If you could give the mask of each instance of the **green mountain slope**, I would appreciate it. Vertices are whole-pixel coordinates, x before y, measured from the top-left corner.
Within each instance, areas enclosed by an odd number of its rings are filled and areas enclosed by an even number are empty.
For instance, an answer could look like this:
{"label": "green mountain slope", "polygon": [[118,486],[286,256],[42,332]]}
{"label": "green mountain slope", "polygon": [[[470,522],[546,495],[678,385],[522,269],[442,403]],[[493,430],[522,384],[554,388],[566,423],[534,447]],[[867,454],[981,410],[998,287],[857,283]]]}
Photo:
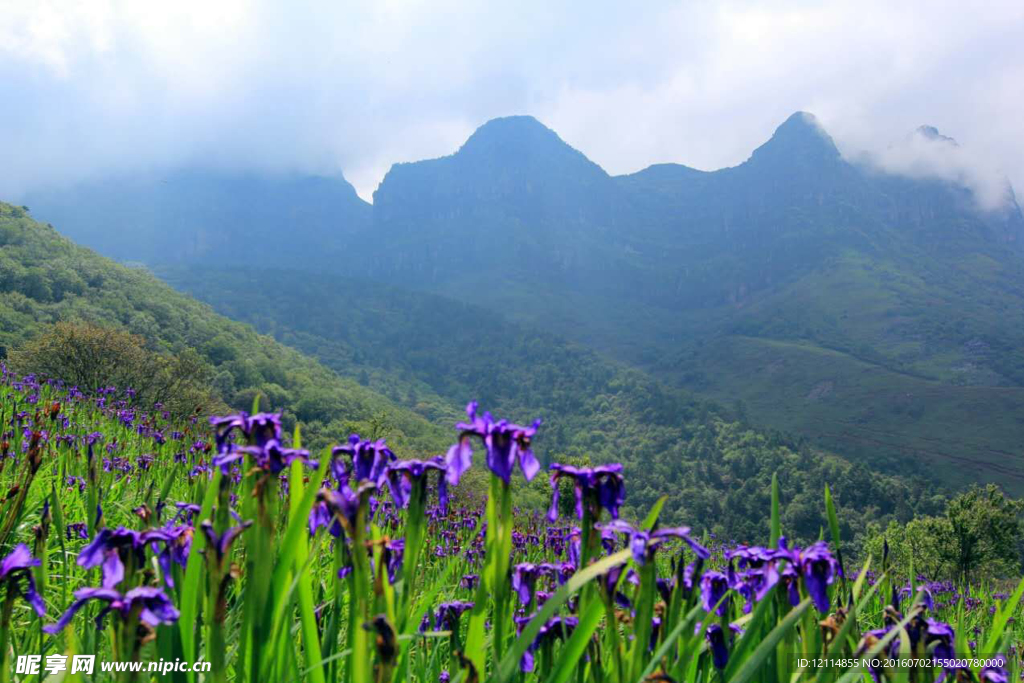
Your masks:
{"label": "green mountain slope", "polygon": [[[147,273],[121,266],[71,242],[46,225],[33,221],[23,208],[0,203],[0,351],[39,334],[49,322],[81,320],[123,329],[144,337],[156,351],[178,351],[194,347],[214,367],[215,387],[234,408],[248,409],[257,391],[263,394],[262,406],[286,410],[290,425],[296,418],[304,424],[308,441],[315,445],[342,438],[349,430],[369,432],[383,417],[395,446],[409,454],[433,453],[447,446],[447,430],[336,373],[244,325],[215,314],[209,307],[179,293]],[[454,420],[456,410],[446,420]]]}
{"label": "green mountain slope", "polygon": [[862,463],[852,463],[774,432],[757,431],[737,422],[728,412],[556,336],[505,321],[500,314],[441,297],[410,292],[366,280],[277,270],[161,269],[161,275],[180,288],[212,304],[220,313],[252,323],[259,329],[423,413],[433,415],[444,402],[454,407],[473,395],[501,415],[542,416],[543,458],[572,456],[625,463],[630,484],[627,506],[638,511],[667,493],[666,515],[678,523],[710,519],[713,531],[739,538],[751,537],[765,523],[756,505],[765,503],[772,473],[778,471],[790,505],[786,525],[802,536],[815,537],[819,529],[818,506],[824,485],[828,482],[855,519],[846,534],[876,516],[906,518],[911,512],[935,506],[935,489],[925,476],[896,478],[879,475]]}

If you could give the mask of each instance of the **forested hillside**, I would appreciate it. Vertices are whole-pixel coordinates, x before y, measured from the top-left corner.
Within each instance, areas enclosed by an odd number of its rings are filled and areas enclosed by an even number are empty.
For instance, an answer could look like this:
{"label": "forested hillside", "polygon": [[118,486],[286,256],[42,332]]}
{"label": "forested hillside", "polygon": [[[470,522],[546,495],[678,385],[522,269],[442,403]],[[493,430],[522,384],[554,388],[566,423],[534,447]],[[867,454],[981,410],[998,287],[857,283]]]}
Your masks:
{"label": "forested hillside", "polygon": [[[179,293],[144,271],[126,268],[72,243],[51,227],[34,221],[23,208],[0,202],[0,348],[4,352],[44,332],[48,326],[59,321],[82,321],[118,328],[144,337],[154,351],[172,354],[195,348],[210,368],[214,388],[227,404],[247,410],[258,392],[265,408],[284,409],[289,425],[301,420],[311,444],[325,443],[353,430],[370,434],[377,424],[387,426],[390,438],[401,453],[424,455],[446,447],[442,428],[291,349],[255,332],[251,327],[217,315],[209,307]],[[452,411],[447,421],[454,420],[458,412]]]}
{"label": "forested hillside", "polygon": [[585,457],[594,462],[624,462],[630,483],[626,508],[639,511],[667,493],[666,515],[677,520],[716,520],[708,526],[719,533],[742,539],[756,532],[773,473],[777,471],[787,500],[786,523],[800,535],[818,534],[821,490],[828,482],[842,505],[856,508],[843,530],[851,539],[859,524],[879,515],[903,520],[941,505],[941,495],[923,471],[916,476],[882,476],[861,462],[850,462],[774,431],[755,430],[739,421],[735,413],[666,385],[562,338],[504,321],[498,313],[432,295],[418,294],[368,281],[278,270],[178,269],[160,271],[172,284],[212,304],[218,312],[247,322],[423,414],[433,416],[473,395],[500,414],[543,418],[546,422],[536,443],[543,462]]}

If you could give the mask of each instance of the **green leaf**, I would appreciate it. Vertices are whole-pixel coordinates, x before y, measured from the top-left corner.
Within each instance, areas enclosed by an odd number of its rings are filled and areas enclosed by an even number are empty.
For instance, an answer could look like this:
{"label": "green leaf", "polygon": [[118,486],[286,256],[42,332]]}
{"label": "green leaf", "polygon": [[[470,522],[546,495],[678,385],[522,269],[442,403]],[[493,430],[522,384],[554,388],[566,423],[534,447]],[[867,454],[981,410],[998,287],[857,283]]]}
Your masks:
{"label": "green leaf", "polygon": [[[195,648],[195,629],[198,622],[199,594],[202,582],[204,558],[202,552],[206,544],[205,534],[199,533],[194,536],[190,553],[187,561],[180,608],[180,615],[178,623],[181,633],[182,647],[186,660],[193,661],[197,660]],[[213,478],[207,487],[199,515],[197,519],[204,520],[210,517],[222,475],[220,468],[215,468]],[[194,672],[187,672],[188,681],[195,681]]]}
{"label": "green leaf", "polygon": [[631,553],[627,548],[594,563],[576,573],[548,599],[540,610],[530,621],[497,666],[492,680],[498,683],[504,683],[515,677],[518,671],[518,663],[526,649],[535,639],[541,628],[570,597],[590,581],[629,559]]}
{"label": "green leaf", "polygon": [[767,659],[775,652],[775,648],[785,635],[795,627],[797,622],[803,614],[811,605],[811,598],[806,598],[789,612],[783,620],[776,625],[746,660],[732,678],[728,679],[730,683],[745,683],[753,678]]}
{"label": "green leaf", "polygon": [[702,610],[702,606],[698,604],[694,606],[683,620],[679,622],[676,626],[664,639],[661,645],[655,652],[652,658],[638,680],[638,683],[645,681],[654,671],[657,667],[659,663],[669,652],[675,645],[677,640],[683,635],[692,631],[692,625]]}
{"label": "green leaf", "polygon": [[779,487],[777,473],[773,473],[771,485],[771,506],[770,533],[769,548],[775,548],[781,535],[780,508],[780,502]]}
{"label": "green leaf", "polygon": [[[840,541],[840,536],[839,525],[835,507],[829,486],[826,483],[824,494],[829,527],[833,543],[835,547],[840,567],[844,568]],[[845,581],[845,571],[843,575]]]}
{"label": "green leaf", "polygon": [[760,641],[762,633],[762,625],[770,608],[775,602],[775,587],[773,586],[765,597],[759,601],[743,634],[733,648],[723,676],[724,680],[729,680],[744,661],[747,652],[755,642]]}
{"label": "green leaf", "polygon": [[997,611],[993,621],[989,636],[984,649],[980,651],[987,654],[993,653],[998,651],[999,642],[1009,621],[1009,619],[1015,611],[1024,593],[1024,579],[1022,579],[1012,596]]}
{"label": "green leaf", "polygon": [[553,665],[551,673],[547,679],[547,683],[565,683],[573,674],[594,632],[600,623],[604,612],[604,604],[599,600],[592,600],[581,617],[572,635],[560,651],[558,659]]}
{"label": "green leaf", "polygon": [[[296,548],[294,566],[298,581],[298,598],[304,648],[307,662],[319,662],[322,656],[310,574],[306,568],[308,555],[308,546],[304,541]],[[296,459],[291,464],[289,488],[290,500],[290,510],[294,520],[300,512],[305,491],[303,483],[303,464]],[[324,683],[324,670],[315,666],[306,679],[315,683]],[[299,428],[296,425],[294,443],[296,448],[301,447]],[[315,490],[319,483],[319,479],[310,481],[309,488]]]}
{"label": "green leaf", "polygon": [[666,495],[659,498],[652,507],[647,516],[641,525],[641,530],[646,531],[653,529],[659,518],[661,510],[668,499],[668,495]]}

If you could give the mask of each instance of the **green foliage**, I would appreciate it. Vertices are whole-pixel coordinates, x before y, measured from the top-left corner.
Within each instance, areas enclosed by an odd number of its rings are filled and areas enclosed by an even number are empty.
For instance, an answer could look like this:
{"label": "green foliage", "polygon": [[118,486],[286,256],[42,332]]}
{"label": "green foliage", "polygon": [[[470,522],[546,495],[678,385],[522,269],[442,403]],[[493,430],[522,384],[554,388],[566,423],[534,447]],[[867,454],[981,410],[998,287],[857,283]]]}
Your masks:
{"label": "green foliage", "polygon": [[[725,538],[762,539],[771,478],[777,470],[787,499],[782,524],[791,538],[816,538],[822,525],[820,492],[829,481],[838,506],[845,511],[840,535],[848,540],[871,519],[907,519],[939,510],[943,501],[927,482],[879,475],[861,462],[850,462],[784,436],[738,423],[727,411],[552,334],[505,321],[496,313],[441,297],[400,290],[369,281],[276,270],[254,272],[235,269],[159,269],[159,273],[172,284],[211,304],[219,313],[244,321],[315,357],[344,376],[368,378],[367,387],[397,397],[416,396],[412,409],[430,420],[448,425],[459,419],[467,398],[478,397],[482,407],[522,421],[543,417],[542,433],[549,452],[558,454],[558,462],[624,462],[629,483],[626,513],[636,518],[666,492],[669,496],[663,516],[668,523],[699,523]],[[532,495],[528,486],[522,502],[544,507],[543,495]],[[571,505],[572,495],[563,497],[563,505]]]}
{"label": "green foliage", "polygon": [[884,531],[877,523],[870,523],[863,539],[863,552],[877,558],[884,555],[884,543],[888,542],[889,564],[906,572],[910,567],[926,576],[955,576],[965,581],[1007,576],[1018,571],[1022,557],[1021,537],[1023,501],[1007,498],[994,484],[983,487],[974,487],[950,500],[941,516],[922,516],[902,525],[892,521]]}
{"label": "green foliage", "polygon": [[[95,654],[100,661],[208,661],[206,672],[173,672],[176,681],[436,681],[447,671],[455,681],[634,681],[668,677],[676,681],[865,681],[857,661],[895,654],[884,647],[900,636],[899,656],[929,661],[936,648],[933,635],[954,628],[956,637],[943,645],[972,663],[957,676],[984,681],[978,659],[1008,652],[1006,680],[1019,677],[1023,583],[1011,597],[992,582],[930,584],[935,603],[926,610],[911,598],[889,607],[891,576],[869,577],[866,563],[853,581],[840,581],[826,546],[774,559],[772,567],[740,569],[726,594],[712,607],[702,598],[702,572],[727,570],[730,545],[713,540],[709,559],[697,563],[688,544],[670,540],[637,558],[635,541],[662,525],[664,497],[642,513],[642,531],[556,575],[542,573],[529,600],[510,590],[510,568],[566,567],[575,516],[552,523],[518,505],[523,488],[508,486],[476,460],[446,512],[434,507],[436,480],[419,480],[404,511],[370,480],[361,480],[358,495],[334,480],[330,448],[319,451],[317,466],[300,458],[278,474],[273,468],[274,441],[256,458],[250,450],[225,473],[205,459],[214,438],[208,423],[122,409],[120,392],[103,402],[55,384],[22,381],[0,372],[0,433],[6,436],[0,485],[12,493],[3,501],[0,557],[26,541],[40,564],[29,567],[43,598],[43,617],[23,603],[17,570],[4,576],[7,598],[0,625],[0,665],[7,669],[22,652]],[[103,579],[127,600],[139,588],[166,602],[158,614],[111,608],[97,627],[98,606],[88,605],[57,632],[40,631]],[[989,529],[1001,540],[1017,535],[1005,518],[1020,511],[993,490],[980,490],[949,506],[957,519],[975,507],[990,509],[965,529]],[[326,487],[348,497],[324,522],[338,521],[344,538],[335,538],[324,525],[311,534],[309,516],[315,505],[336,500]],[[465,615],[440,622],[444,630],[418,629],[422,616],[452,600],[476,602]],[[764,498],[778,501],[776,518],[788,518],[789,495],[784,473],[776,486],[767,483]],[[794,567],[791,588],[776,583],[762,595],[750,588],[784,568]],[[621,609],[600,575],[619,566],[616,590],[629,599],[635,610]],[[98,502],[104,513],[87,539],[63,526],[92,520]],[[928,635],[912,644],[905,631],[912,619],[928,617]],[[487,502],[465,488],[471,474],[491,480]],[[917,682],[943,680],[940,667],[924,665],[914,669]],[[404,539],[400,568],[392,569],[384,547]],[[101,568],[80,559],[95,557],[90,544],[108,544]],[[252,429],[236,436],[254,450],[265,433]],[[137,680],[133,674],[113,677],[98,667],[92,680]],[[154,534],[133,547],[126,529]],[[532,672],[518,672],[528,647],[533,655]],[[371,425],[388,430],[387,417],[376,416]],[[121,529],[122,541],[96,530]],[[909,680],[909,670],[896,668],[895,680]],[[848,664],[815,665],[822,656]],[[460,579],[471,574],[480,579],[475,588]],[[546,446],[539,437],[532,446],[542,455]],[[162,549],[171,553],[168,563],[157,560]],[[291,444],[306,445],[296,429]],[[847,524],[845,510],[832,526]],[[548,634],[533,646],[545,623]]]}
{"label": "green foliage", "polygon": [[[23,209],[0,202],[0,235],[4,245],[0,252],[0,347],[11,349],[24,346],[23,360],[46,358],[50,365],[35,368],[47,372],[62,372],[73,369],[54,356],[57,341],[66,337],[54,323],[75,323],[80,330],[100,327],[143,338],[143,351],[118,333],[94,333],[96,340],[107,334],[126,352],[127,366],[138,369],[144,358],[157,359],[158,364],[178,364],[178,374],[195,371],[203,381],[208,375],[217,397],[236,409],[247,410],[258,392],[266,409],[285,410],[286,427],[291,429],[296,419],[304,420],[306,442],[315,449],[353,425],[370,427],[374,416],[389,415],[391,443],[410,454],[431,455],[445,446],[441,430],[419,415],[305,357],[246,326],[218,316],[206,306],[176,292],[142,270],[125,268],[69,241],[51,227],[32,220]],[[122,381],[121,369],[111,367],[113,355],[108,353],[101,369],[90,375],[77,375],[83,383],[103,381],[99,372],[111,371],[107,381]],[[133,370],[130,380],[141,381]]]}
{"label": "green foliage", "polygon": [[970,581],[983,566],[992,572],[1018,571],[1020,558],[1021,514],[1024,509],[1024,501],[1010,500],[995,485],[989,485],[984,488],[975,487],[950,501],[946,509],[946,519],[949,525],[950,535],[943,554],[956,569],[956,575],[965,581]]}
{"label": "green foliage", "polygon": [[135,389],[139,404],[148,406],[161,401],[165,409],[178,416],[217,411],[222,409],[210,391],[211,367],[193,349],[185,349],[180,354],[160,353],[148,350],[142,337],[119,330],[86,323],[58,322],[11,352],[9,356],[9,366],[23,374],[35,373],[43,377],[58,379],[87,391],[94,391],[110,385]]}

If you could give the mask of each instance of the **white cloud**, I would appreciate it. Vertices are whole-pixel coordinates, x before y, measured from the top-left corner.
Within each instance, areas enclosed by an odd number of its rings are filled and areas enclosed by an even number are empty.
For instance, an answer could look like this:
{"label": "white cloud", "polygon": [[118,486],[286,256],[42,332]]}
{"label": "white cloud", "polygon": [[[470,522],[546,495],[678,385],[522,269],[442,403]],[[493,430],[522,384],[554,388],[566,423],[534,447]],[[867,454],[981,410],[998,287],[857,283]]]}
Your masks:
{"label": "white cloud", "polygon": [[971,150],[973,165],[997,168],[1024,186],[1024,40],[1024,4],[1014,0],[969,7],[950,2],[764,2],[676,3],[424,1],[279,3],[268,0],[187,0],[157,4],[122,1],[68,3],[0,0],[0,150],[0,196],[99,174],[186,163],[344,173],[367,199],[391,163],[448,154],[488,117],[531,112],[612,173],[629,172],[663,160],[710,168],[739,163],[795,109],[814,111],[845,152],[879,151],[922,123],[933,123]]}

